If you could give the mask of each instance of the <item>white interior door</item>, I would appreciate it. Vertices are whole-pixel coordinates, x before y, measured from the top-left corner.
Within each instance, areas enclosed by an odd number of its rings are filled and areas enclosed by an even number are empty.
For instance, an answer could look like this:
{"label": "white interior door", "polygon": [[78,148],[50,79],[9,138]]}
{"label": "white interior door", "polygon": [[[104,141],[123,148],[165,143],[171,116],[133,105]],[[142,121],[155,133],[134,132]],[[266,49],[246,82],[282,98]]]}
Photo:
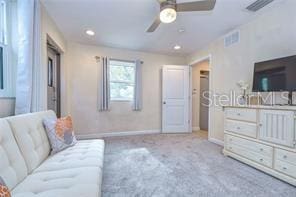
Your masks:
{"label": "white interior door", "polygon": [[162,111],[163,111],[162,116],[162,133],[179,133],[192,132],[189,129],[189,86],[189,66],[185,66],[165,65],[163,68],[163,87],[162,92],[163,90]]}

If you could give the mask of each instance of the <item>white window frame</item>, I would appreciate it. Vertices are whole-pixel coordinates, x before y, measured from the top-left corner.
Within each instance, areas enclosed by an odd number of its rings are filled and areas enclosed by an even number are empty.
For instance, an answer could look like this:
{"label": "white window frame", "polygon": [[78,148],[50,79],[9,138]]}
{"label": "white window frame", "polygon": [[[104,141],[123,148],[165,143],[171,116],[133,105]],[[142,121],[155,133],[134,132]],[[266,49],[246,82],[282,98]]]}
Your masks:
{"label": "white window frame", "polygon": [[[135,66],[136,68],[135,62],[131,61],[123,60],[114,59],[110,59],[109,64],[109,75],[110,81],[109,79],[110,95],[110,101],[113,102],[117,102],[115,101],[122,102],[132,102],[134,98],[135,91],[135,77],[136,73]],[[117,66],[134,67],[134,80],[133,82],[120,80],[111,80],[111,67],[113,66]],[[111,95],[111,83],[120,83],[128,85],[134,87],[133,96],[132,98],[112,98]],[[115,62],[126,63],[125,65],[112,65],[111,62]]]}
{"label": "white window frame", "polygon": [[1,11],[0,12],[4,15],[0,17],[0,21],[3,25],[4,29],[0,29],[0,45],[3,49],[3,85],[4,85],[3,89],[0,89],[0,98],[11,98],[15,96],[15,71],[13,67],[17,65],[12,65],[11,59],[12,52],[11,40],[10,32],[11,34],[10,27],[11,27],[10,22],[12,22],[10,5],[11,5],[10,1],[4,0],[0,0],[0,7]]}
{"label": "white window frame", "polygon": [[0,43],[4,45],[7,45],[7,4],[6,0],[0,0],[0,8],[1,12],[0,13],[4,14],[1,16],[0,17],[0,23],[2,23],[3,27],[3,29],[0,29]]}

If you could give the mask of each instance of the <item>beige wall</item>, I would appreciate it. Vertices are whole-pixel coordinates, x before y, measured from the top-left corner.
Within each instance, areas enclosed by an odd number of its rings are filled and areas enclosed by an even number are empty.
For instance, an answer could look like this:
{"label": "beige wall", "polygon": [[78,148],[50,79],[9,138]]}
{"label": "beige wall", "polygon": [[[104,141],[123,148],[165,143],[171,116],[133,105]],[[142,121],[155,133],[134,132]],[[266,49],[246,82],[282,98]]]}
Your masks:
{"label": "beige wall", "polygon": [[[244,80],[250,83],[252,82],[254,62],[292,55],[296,55],[296,35],[295,31],[296,23],[296,14],[295,16],[296,1],[292,0],[288,0],[273,9],[258,17],[251,22],[240,27],[241,38],[240,43],[232,46],[228,48],[224,48],[223,37],[217,40],[204,49],[188,57],[187,63],[188,61],[190,63],[205,56],[211,55],[211,74],[212,78],[210,83],[212,83],[211,89],[217,94],[229,93],[231,89],[237,91],[236,82],[240,80]],[[211,129],[210,137],[219,140],[223,141],[223,112],[221,106],[213,107],[210,108],[210,131]]]}
{"label": "beige wall", "polygon": [[195,90],[195,94],[193,95],[192,96],[192,122],[193,130],[199,130],[200,128],[200,71],[209,71],[209,60],[204,60],[206,61],[199,62],[195,64],[192,65],[192,90],[196,89]]}
{"label": "beige wall", "polygon": [[0,98],[0,118],[1,118],[14,115],[14,111],[15,99],[13,98]]}
{"label": "beige wall", "polygon": [[[161,127],[161,69],[164,64],[184,64],[186,58],[175,57],[132,51],[85,45],[74,43],[68,43],[68,49],[66,59],[68,67],[67,71],[69,75],[68,94],[69,113],[73,116],[76,133],[81,135],[106,133],[109,132],[132,131],[153,130],[159,130]],[[111,103],[111,108],[110,112],[98,112],[98,64],[95,59],[94,56],[107,56],[111,58],[130,60],[140,59],[144,61],[143,68],[143,109],[139,112],[132,111],[130,102],[115,102]]]}
{"label": "beige wall", "polygon": [[61,73],[63,77],[61,80],[61,94],[62,111],[63,115],[67,114],[66,103],[66,80],[67,80],[65,72],[66,66],[64,54],[66,53],[67,47],[67,42],[63,35],[58,28],[53,20],[49,15],[43,5],[41,5],[41,28],[42,55],[42,65],[40,73],[41,73],[41,84],[42,82],[41,89],[42,93],[40,95],[40,109],[43,110],[47,109],[47,40],[49,36],[55,43],[58,47],[61,53]]}

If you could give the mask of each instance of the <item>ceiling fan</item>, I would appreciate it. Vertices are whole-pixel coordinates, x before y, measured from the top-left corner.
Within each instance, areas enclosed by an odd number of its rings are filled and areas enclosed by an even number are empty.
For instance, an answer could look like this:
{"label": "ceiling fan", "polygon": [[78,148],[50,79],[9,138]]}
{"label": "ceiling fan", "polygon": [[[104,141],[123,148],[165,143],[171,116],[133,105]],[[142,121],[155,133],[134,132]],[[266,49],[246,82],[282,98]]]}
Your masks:
{"label": "ceiling fan", "polygon": [[216,0],[207,0],[192,2],[181,3],[177,3],[176,0],[156,0],[159,2],[160,6],[160,12],[159,16],[157,16],[152,25],[148,28],[147,32],[154,32],[158,26],[162,23],[170,23],[176,20],[177,14],[177,12],[182,12],[203,11],[209,11],[214,9],[216,2]]}

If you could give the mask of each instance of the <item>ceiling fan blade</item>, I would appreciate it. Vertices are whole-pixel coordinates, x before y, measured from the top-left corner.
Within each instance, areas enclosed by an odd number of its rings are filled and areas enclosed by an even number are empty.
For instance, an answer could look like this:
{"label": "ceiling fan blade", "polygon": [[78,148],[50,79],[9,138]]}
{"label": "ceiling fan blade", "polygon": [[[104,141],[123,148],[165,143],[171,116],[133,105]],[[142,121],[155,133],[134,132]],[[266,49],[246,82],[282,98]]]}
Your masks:
{"label": "ceiling fan blade", "polygon": [[147,33],[148,31],[150,33],[155,31],[160,24],[161,22],[159,17],[157,17],[154,21],[152,25],[147,29]]}
{"label": "ceiling fan blade", "polygon": [[205,0],[203,1],[190,2],[184,3],[180,3],[176,5],[177,11],[178,12],[183,12],[200,11],[209,11],[214,9],[216,2],[216,0]]}

